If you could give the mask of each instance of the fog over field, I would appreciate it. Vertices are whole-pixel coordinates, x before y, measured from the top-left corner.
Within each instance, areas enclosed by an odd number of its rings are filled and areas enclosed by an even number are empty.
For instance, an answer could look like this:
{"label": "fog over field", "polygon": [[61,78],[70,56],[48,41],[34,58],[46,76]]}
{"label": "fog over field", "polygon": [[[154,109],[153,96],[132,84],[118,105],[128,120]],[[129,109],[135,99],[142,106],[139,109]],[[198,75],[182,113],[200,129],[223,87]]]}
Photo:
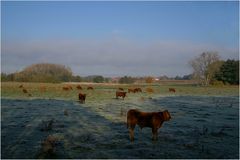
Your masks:
{"label": "fog over field", "polygon": [[158,76],[164,75],[171,76],[191,74],[191,68],[188,62],[203,52],[217,52],[223,60],[230,59],[238,59],[239,42],[238,39],[238,2],[165,2],[161,1],[157,2],[62,2],[2,2],[2,48],[1,52],[2,72],[9,73],[22,70],[26,66],[37,63],[53,63],[62,64],[70,67],[74,74],[85,76],[90,75],[117,76],[141,76],[145,75]]}
{"label": "fog over field", "polygon": [[[191,42],[175,41],[165,41],[143,42],[114,36],[109,38],[101,40],[87,40],[62,39],[58,40],[50,39],[34,41],[20,42],[9,42],[3,45],[2,49],[4,53],[2,57],[2,71],[13,72],[17,69],[19,71],[28,65],[41,62],[49,62],[67,65],[71,67],[73,73],[81,75],[93,75],[116,76],[130,75],[134,76],[155,75],[170,75],[168,76],[185,75],[191,73],[191,69],[188,63],[191,59],[195,58],[198,54],[203,52],[206,48],[210,51],[220,51],[219,54],[222,58],[227,59],[227,58],[236,59],[238,58],[238,51],[230,48],[225,48],[221,46],[213,46],[206,44],[195,44]],[[10,63],[14,66],[9,67]]]}

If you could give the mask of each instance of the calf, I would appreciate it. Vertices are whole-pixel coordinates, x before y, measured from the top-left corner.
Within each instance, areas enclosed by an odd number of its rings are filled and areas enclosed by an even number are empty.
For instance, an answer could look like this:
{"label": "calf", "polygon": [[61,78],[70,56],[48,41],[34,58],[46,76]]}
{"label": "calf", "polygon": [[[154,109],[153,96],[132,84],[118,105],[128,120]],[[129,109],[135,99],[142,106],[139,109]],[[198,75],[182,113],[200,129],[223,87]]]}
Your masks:
{"label": "calf", "polygon": [[86,95],[86,94],[79,93],[79,100],[81,103],[85,103]]}
{"label": "calf", "polygon": [[152,138],[153,140],[157,140],[158,130],[162,125],[164,121],[169,121],[171,118],[170,113],[166,110],[162,112],[142,112],[136,109],[132,109],[127,112],[127,128],[129,128],[129,130],[130,140],[133,141],[134,139],[134,129],[136,125],[136,124],[140,126],[141,129],[145,127],[149,127],[152,128],[152,134],[153,134]]}
{"label": "calf", "polygon": [[123,92],[117,91],[116,94],[116,99],[118,99],[118,97],[122,97],[124,99],[126,97],[126,93],[128,92]]}

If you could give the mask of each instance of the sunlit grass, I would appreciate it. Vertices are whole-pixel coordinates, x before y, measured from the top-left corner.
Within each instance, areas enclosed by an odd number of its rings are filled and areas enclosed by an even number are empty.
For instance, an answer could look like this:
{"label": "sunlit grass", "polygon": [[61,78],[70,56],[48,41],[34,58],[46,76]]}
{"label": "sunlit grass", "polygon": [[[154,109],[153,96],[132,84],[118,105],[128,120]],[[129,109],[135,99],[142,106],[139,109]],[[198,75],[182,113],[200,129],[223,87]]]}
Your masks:
{"label": "sunlit grass", "polygon": [[[136,94],[131,93],[127,94],[126,99],[146,97],[164,96],[177,95],[197,95],[218,96],[239,96],[239,86],[230,86],[216,87],[212,86],[208,87],[203,87],[191,85],[175,85],[143,84],[121,85],[111,85],[95,84],[91,84],[94,88],[94,90],[87,90],[87,86],[91,86],[86,84],[80,84],[83,88],[83,90],[79,90],[76,88],[77,84],[71,84],[73,90],[63,91],[62,87],[67,85],[65,84],[43,83],[29,83],[7,82],[1,82],[1,97],[10,98],[18,98],[23,99],[28,98],[26,99],[32,98],[53,99],[78,100],[78,92],[87,93],[87,101],[91,102],[92,101],[100,100],[104,101],[114,99],[116,90],[120,87],[124,88],[125,92],[129,88],[141,87],[144,93],[134,93]],[[22,88],[18,88],[22,84],[25,89],[31,94],[31,96],[23,93]],[[167,90],[171,87],[176,89],[176,93],[171,93]],[[146,92],[146,88],[152,88],[154,91],[154,93],[150,93]],[[46,91],[40,91],[42,86],[46,87]]]}

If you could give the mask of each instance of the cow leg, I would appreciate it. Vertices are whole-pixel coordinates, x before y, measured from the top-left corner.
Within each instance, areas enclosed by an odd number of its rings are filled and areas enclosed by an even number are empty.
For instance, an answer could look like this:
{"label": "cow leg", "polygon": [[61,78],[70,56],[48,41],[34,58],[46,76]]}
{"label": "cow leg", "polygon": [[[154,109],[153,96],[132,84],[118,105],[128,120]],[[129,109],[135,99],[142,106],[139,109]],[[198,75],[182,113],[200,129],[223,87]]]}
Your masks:
{"label": "cow leg", "polygon": [[133,141],[134,141],[134,130],[135,126],[130,126],[129,131],[130,140]]}
{"label": "cow leg", "polygon": [[152,132],[153,136],[152,135],[152,140],[157,140],[158,138],[158,129],[156,128],[152,128]]}

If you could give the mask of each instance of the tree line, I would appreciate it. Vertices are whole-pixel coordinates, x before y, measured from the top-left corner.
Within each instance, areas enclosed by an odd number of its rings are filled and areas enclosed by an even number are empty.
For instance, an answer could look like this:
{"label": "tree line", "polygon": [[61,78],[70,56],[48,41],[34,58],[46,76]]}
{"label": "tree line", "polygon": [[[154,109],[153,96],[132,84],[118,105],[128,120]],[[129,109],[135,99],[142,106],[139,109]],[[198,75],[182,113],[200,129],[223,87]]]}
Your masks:
{"label": "tree line", "polygon": [[73,75],[71,68],[60,64],[41,63],[39,64],[34,64],[27,67],[20,72],[10,73],[12,74],[1,73],[1,81],[6,81],[27,82],[41,82],[50,83],[71,82],[97,82],[95,83],[108,82],[110,78],[103,78],[105,77],[99,75],[93,76],[81,77],[78,75]]}
{"label": "tree line", "polygon": [[[58,64],[42,63],[39,64],[34,64],[27,67],[20,72],[10,73],[11,74],[1,73],[1,81],[6,81],[29,82],[46,82],[50,83],[71,82],[85,82],[106,83],[110,82],[131,84],[137,81],[140,82],[151,83],[155,82],[155,77],[136,77],[126,76],[120,77],[116,80],[98,75],[83,77],[77,75],[73,75],[71,68],[63,65]],[[194,59],[189,62],[189,63],[193,70],[192,74],[181,76],[177,76],[173,78],[165,76],[158,77],[159,80],[188,80],[192,79],[196,80],[199,84],[203,85],[216,84],[228,84],[235,85],[239,84],[239,60],[231,60],[229,59],[225,61],[220,59],[218,53],[214,52],[204,52]]]}

